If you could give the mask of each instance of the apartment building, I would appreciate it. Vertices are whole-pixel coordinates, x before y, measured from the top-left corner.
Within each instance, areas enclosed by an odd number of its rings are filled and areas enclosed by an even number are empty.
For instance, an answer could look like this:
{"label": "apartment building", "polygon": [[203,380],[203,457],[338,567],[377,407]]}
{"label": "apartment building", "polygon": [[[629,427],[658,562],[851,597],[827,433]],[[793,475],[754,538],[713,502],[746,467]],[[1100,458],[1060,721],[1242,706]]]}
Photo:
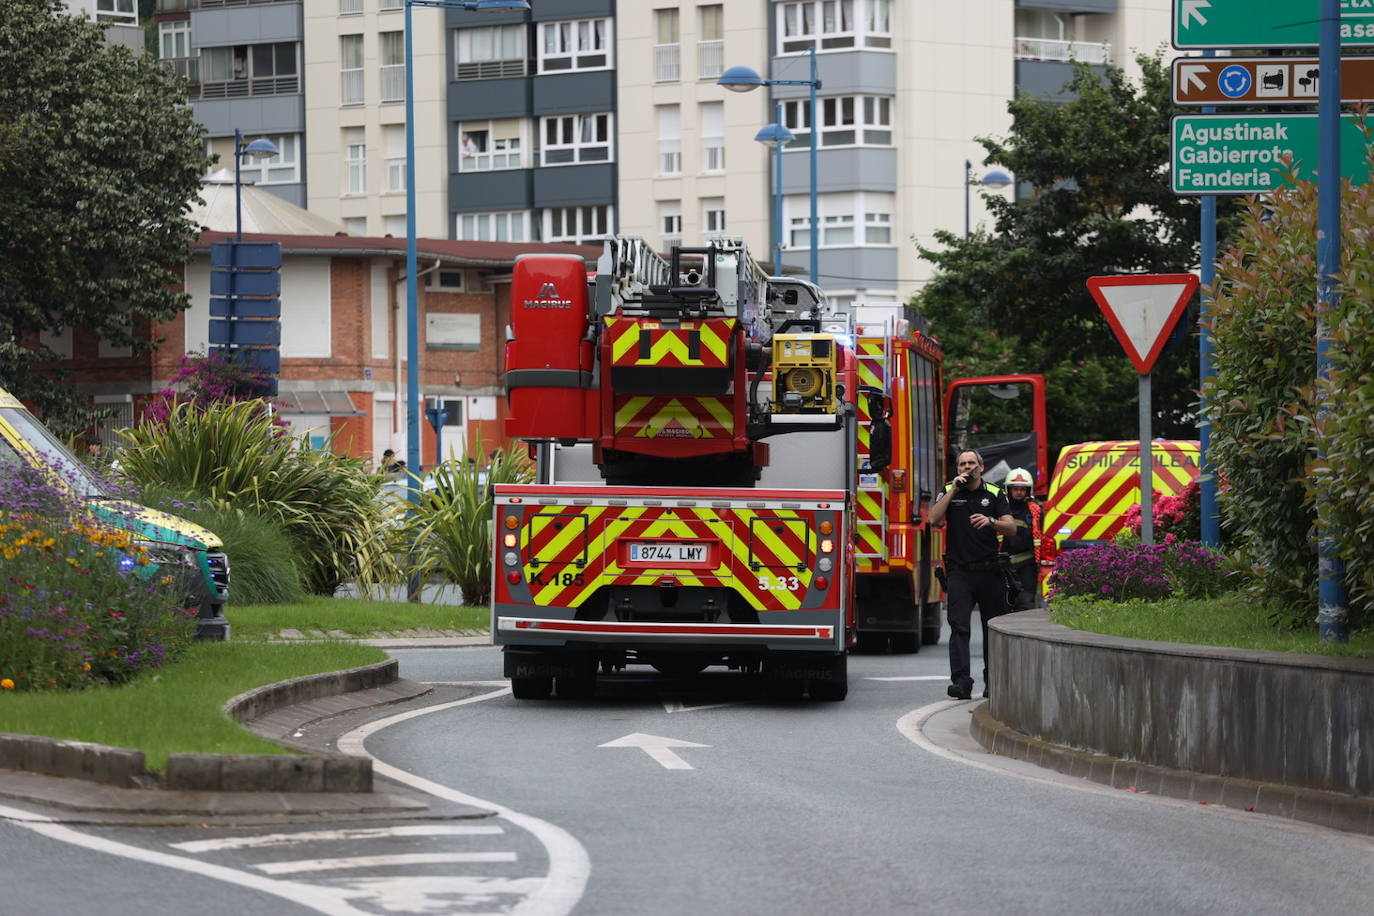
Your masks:
{"label": "apartment building", "polygon": [[87,18],[103,24],[107,44],[126,47],[138,53],[143,51],[145,44],[145,34],[139,21],[137,0],[65,0],[65,5],[75,14],[84,14]]}
{"label": "apartment building", "polygon": [[[729,92],[714,82],[725,67],[747,65],[768,79],[808,82],[811,48],[815,49],[818,82],[817,177],[819,283],[840,301],[904,301],[930,277],[930,266],[917,258],[915,244],[933,245],[935,230],[964,231],[966,206],[974,229],[987,219],[978,183],[984,172],[978,136],[1005,136],[1011,122],[1005,104],[1018,94],[1059,97],[1073,58],[1097,64],[1110,59],[1131,69],[1135,49],[1150,51],[1168,38],[1168,0],[756,0],[727,3],[687,0],[680,2],[618,5],[620,187],[622,231],[669,243],[721,233],[743,236],[759,257],[768,258],[780,233],[785,270],[806,274],[810,260],[810,86],[773,86],[746,93]],[[780,116],[795,137],[782,154],[782,226],[773,229],[773,151],[753,137]]]}

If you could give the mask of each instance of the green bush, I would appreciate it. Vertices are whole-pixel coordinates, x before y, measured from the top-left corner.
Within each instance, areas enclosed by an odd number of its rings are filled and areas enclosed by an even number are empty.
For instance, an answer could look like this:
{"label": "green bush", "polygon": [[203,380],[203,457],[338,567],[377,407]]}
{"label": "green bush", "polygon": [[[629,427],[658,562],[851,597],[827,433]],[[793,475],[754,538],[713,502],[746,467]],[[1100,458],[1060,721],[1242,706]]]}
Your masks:
{"label": "green bush", "polygon": [[231,600],[234,605],[259,605],[300,602],[305,595],[295,546],[283,525],[255,510],[173,493],[161,487],[149,487],[142,492],[140,500],[145,504],[193,522],[211,531],[222,541],[231,566]]}
{"label": "green bush", "polygon": [[348,580],[363,586],[399,582],[404,577],[397,562],[399,528],[388,520],[395,510],[378,497],[383,477],[368,470],[364,459],[337,456],[328,449],[299,448],[296,440],[275,424],[259,400],[200,406],[184,402],[174,406],[166,423],[150,422],[125,432],[126,445],[120,456],[120,472],[137,487],[158,485],[219,503],[256,512],[280,524],[295,544],[303,581],[311,592],[328,595]]}
{"label": "green bush", "polygon": [[468,605],[482,605],[490,601],[492,547],[491,540],[494,512],[489,485],[497,483],[528,482],[532,479],[532,469],[524,455],[514,451],[498,450],[492,453],[489,466],[483,470],[465,460],[449,459],[432,471],[434,490],[427,490],[406,525],[416,549],[413,560],[415,570],[424,580],[438,574],[461,588],[463,602]]}

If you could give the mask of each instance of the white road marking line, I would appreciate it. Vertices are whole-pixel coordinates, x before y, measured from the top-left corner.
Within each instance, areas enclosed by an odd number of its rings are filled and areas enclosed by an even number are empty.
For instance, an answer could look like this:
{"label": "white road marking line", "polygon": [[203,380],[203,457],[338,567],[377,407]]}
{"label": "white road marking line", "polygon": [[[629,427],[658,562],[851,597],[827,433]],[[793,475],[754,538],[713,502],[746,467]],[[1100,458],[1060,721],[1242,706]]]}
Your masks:
{"label": "white road marking line", "polygon": [[944,675],[931,675],[929,676],[895,676],[865,677],[864,680],[893,682],[908,681],[945,681],[950,679]]}
{"label": "white road marking line", "polygon": [[509,687],[509,679],[503,679],[501,680],[477,681],[452,681],[430,680],[422,682],[428,685],[441,686],[475,686],[496,687],[500,688]]}
{"label": "white road marking line", "polygon": [[508,683],[500,689],[449,703],[408,711],[366,724],[340,737],[336,746],[342,752],[374,760],[374,772],[432,795],[462,804],[486,809],[535,836],[549,853],[549,871],[533,891],[510,910],[511,916],[557,916],[571,912],[582,897],[591,867],[586,850],[570,833],[553,824],[500,805],[496,805],[408,772],[384,762],[367,752],[364,745],[367,737],[383,729],[415,717],[509,695]]}
{"label": "white road marking line", "polygon": [[346,869],[445,863],[508,863],[518,860],[514,852],[455,852],[451,853],[421,853],[325,858],[269,862],[252,866],[265,873],[274,875]]}
{"label": "white road marking line", "polygon": [[356,909],[349,904],[344,893],[337,889],[268,878],[191,858],[149,850],[86,834],[20,810],[0,806],[0,817],[11,819],[23,827],[53,839],[89,849],[222,881],[274,895],[329,916],[368,916],[367,912]]}
{"label": "white road marking line", "polygon": [[319,878],[323,882],[346,892],[351,899],[373,903],[381,912],[442,915],[461,913],[467,916],[477,916],[504,911],[509,903],[498,898],[521,898],[538,890],[542,878],[508,878],[467,876],[399,875],[373,878]]}
{"label": "white road marking line", "polygon": [[692,770],[692,766],[670,749],[673,748],[701,748],[710,746],[682,740],[639,733],[633,733],[621,738],[599,745],[602,748],[622,748],[629,747],[641,749],[651,758],[667,769],[682,770]]}
{"label": "white road marking line", "polygon": [[460,836],[504,833],[500,826],[470,826],[404,825],[391,827],[310,831],[212,839],[169,844],[171,848],[192,853],[197,853],[235,849],[263,848],[313,842],[364,840],[389,837],[446,836]]}
{"label": "white road marking line", "polygon": [[660,699],[667,714],[722,708],[734,706],[745,705],[743,701],[709,704],[690,704],[684,700],[678,700]]}

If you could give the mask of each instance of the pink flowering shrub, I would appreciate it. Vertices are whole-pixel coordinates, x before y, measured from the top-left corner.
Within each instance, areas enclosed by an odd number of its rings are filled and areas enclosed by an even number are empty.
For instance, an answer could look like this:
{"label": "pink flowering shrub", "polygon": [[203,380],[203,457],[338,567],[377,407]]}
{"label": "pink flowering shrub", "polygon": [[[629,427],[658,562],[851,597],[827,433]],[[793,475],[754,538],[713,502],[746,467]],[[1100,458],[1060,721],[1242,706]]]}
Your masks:
{"label": "pink flowering shrub", "polygon": [[[168,387],[158,391],[144,413],[143,421],[161,425],[167,422],[176,404],[189,402],[202,409],[215,405],[262,398],[266,390],[264,377],[247,367],[225,359],[218,354],[186,353]],[[178,385],[184,388],[180,391],[176,390]]]}
{"label": "pink flowering shrub", "polygon": [[1162,543],[1151,546],[1107,543],[1070,550],[1059,555],[1050,582],[1050,597],[1085,597],[1114,601],[1126,601],[1134,599],[1157,600],[1169,597],[1196,598],[1212,597],[1233,588],[1229,566],[1221,555],[1211,552],[1195,541],[1179,541],[1173,534],[1166,534]]}
{"label": "pink flowering shrub", "polygon": [[[1200,538],[1201,507],[1200,502],[1200,486],[1195,477],[1181,494],[1166,497],[1155,490],[1152,501],[1153,534],[1158,539],[1170,534],[1181,540],[1196,540]],[[1122,531],[1129,533],[1131,541],[1139,541],[1141,526],[1141,515],[1139,504],[1129,508],[1125,514]]]}

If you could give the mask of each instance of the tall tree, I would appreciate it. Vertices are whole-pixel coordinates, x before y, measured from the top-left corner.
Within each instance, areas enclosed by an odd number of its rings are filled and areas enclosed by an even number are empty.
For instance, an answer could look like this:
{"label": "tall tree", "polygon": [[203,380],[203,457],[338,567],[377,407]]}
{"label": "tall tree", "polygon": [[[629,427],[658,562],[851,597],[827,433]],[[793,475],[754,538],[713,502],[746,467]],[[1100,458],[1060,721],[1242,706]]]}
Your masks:
{"label": "tall tree", "polygon": [[37,331],[81,327],[112,344],[144,349],[154,345],[136,331],[150,319],[167,319],[186,307],[187,297],[168,288],[176,278],[168,266],[185,262],[196,228],[187,216],[207,164],[202,129],[190,114],[184,83],[152,57],[104,45],[101,26],[71,15],[59,0],[5,0],[0,26],[0,385],[32,403],[47,420],[70,431],[90,417],[84,400],[45,368],[58,357],[50,348],[26,346]]}
{"label": "tall tree", "polygon": [[[1103,73],[1079,63],[1067,88],[1073,98],[1064,104],[1025,96],[1008,103],[1014,121],[1006,140],[979,139],[988,154],[985,162],[1007,168],[1030,194],[1014,201],[988,196],[996,228],[965,238],[939,231],[940,250],[919,249],[939,270],[912,302],[931,321],[945,348],[952,375],[1042,371],[1047,377],[1051,441],[1056,445],[1095,439],[1133,438],[1137,432],[1137,377],[1084,284],[1090,276],[1139,272],[1162,273],[1192,270],[1198,265],[1198,199],[1173,195],[1169,181],[1170,76],[1158,57],[1137,57],[1143,75],[1137,86],[1119,68],[1108,64]],[[1154,435],[1188,438],[1195,436],[1196,361],[1185,337],[1193,322],[1191,311],[1171,349],[1161,358],[1153,374]]]}

